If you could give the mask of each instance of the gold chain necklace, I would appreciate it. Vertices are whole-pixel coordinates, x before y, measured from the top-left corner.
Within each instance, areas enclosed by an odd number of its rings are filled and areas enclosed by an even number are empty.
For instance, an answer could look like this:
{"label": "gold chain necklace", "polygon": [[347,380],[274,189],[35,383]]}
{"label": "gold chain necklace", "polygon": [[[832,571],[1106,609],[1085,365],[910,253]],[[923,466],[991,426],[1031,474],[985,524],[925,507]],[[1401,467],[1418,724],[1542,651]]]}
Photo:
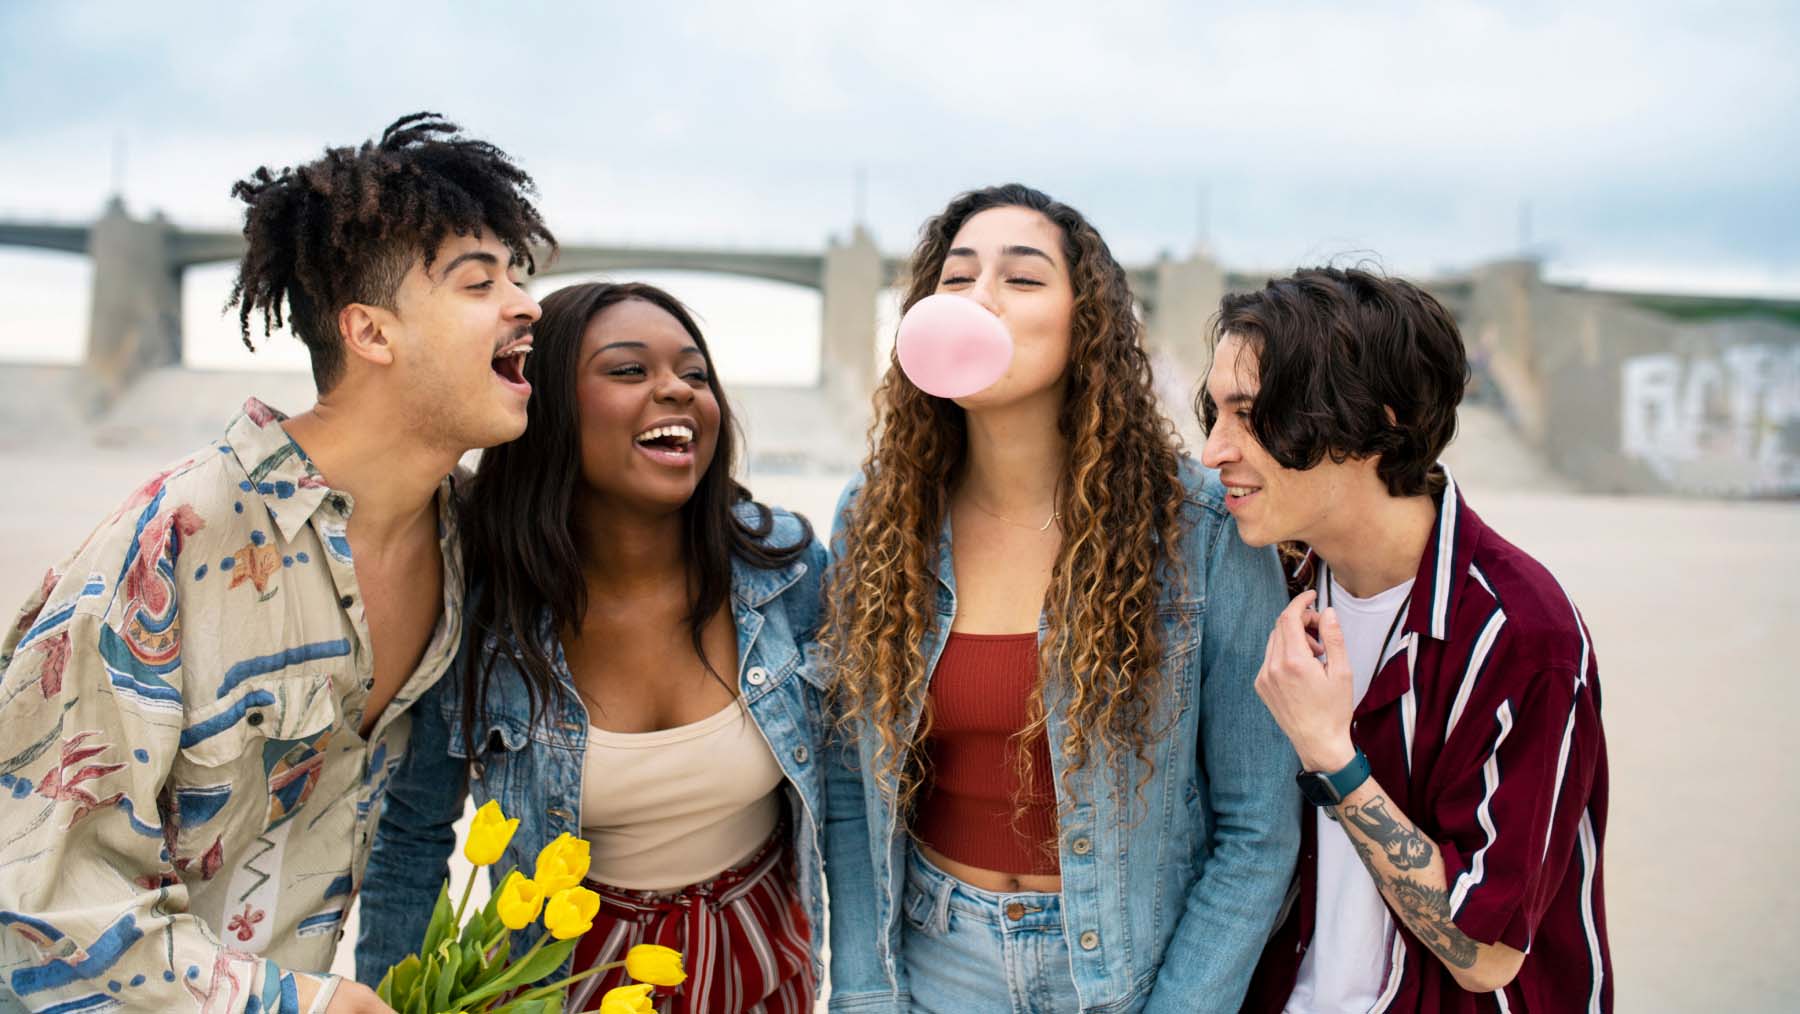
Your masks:
{"label": "gold chain necklace", "polygon": [[[1053,507],[1050,517],[1040,526],[1032,526],[1028,524],[1017,522],[993,512],[984,506],[971,494],[968,501],[983,513],[1007,524],[1024,529],[1039,532],[1047,531],[1060,517],[1060,512]],[[1053,491],[1053,506],[1055,498],[1055,493],[1060,490],[1060,480],[1056,491]]]}

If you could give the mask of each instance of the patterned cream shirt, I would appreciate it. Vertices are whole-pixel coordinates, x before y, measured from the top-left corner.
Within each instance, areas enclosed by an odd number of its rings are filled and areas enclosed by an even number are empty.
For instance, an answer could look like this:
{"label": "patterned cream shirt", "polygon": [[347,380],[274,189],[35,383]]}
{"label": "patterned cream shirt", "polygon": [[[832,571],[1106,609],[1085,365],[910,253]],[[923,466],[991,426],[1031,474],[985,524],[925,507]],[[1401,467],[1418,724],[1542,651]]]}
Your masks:
{"label": "patterned cream shirt", "polygon": [[[450,512],[451,478],[438,491],[439,532],[444,561],[443,610],[423,658],[365,739],[359,732],[374,679],[370,637],[346,532],[353,500],[331,489],[278,423],[282,416],[252,398],[218,443],[145,483],[70,558],[51,570],[0,643],[0,1007],[45,1012],[178,1011],[298,1014],[294,975],[327,970],[361,879],[389,771],[404,751],[411,723],[406,708],[442,676],[460,639],[462,577]],[[327,977],[311,1009],[322,1012],[337,984]]]}

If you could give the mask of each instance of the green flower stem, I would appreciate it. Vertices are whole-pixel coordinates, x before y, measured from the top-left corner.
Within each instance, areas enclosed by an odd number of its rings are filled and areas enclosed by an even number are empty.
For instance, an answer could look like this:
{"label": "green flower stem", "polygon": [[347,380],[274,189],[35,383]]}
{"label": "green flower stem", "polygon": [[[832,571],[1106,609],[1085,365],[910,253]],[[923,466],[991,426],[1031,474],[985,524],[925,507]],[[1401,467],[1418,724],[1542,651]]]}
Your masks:
{"label": "green flower stem", "polygon": [[596,974],[625,967],[626,962],[623,960],[596,966],[570,976],[557,982],[536,988],[515,998],[513,1002],[535,999],[539,997],[567,987]]}
{"label": "green flower stem", "polygon": [[472,891],[474,881],[478,875],[477,871],[472,870],[465,884],[465,889],[457,906],[452,924],[457,931],[453,939],[460,938],[463,922],[463,916]]}

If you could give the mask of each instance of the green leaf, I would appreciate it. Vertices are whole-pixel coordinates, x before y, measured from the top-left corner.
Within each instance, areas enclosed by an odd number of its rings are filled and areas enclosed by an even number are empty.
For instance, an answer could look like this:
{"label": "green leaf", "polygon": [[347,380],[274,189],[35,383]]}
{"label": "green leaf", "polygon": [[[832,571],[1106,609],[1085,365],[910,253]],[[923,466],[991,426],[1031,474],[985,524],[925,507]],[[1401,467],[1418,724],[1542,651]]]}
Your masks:
{"label": "green leaf", "polygon": [[479,989],[457,998],[454,1006],[459,1008],[470,1006],[513,987],[535,982],[554,971],[566,960],[575,947],[579,938],[551,943],[526,959],[507,967],[504,973],[488,982]]}
{"label": "green leaf", "polygon": [[463,942],[478,942],[486,939],[492,932],[497,923],[491,921],[487,912],[483,910],[470,913],[467,917],[459,938]]}
{"label": "green leaf", "polygon": [[478,941],[471,940],[463,942],[460,946],[461,960],[458,981],[458,993],[465,992],[474,987],[476,979],[486,970]]}
{"label": "green leaf", "polygon": [[392,985],[394,977],[394,970],[391,966],[380,981],[376,989],[378,998],[391,1007],[393,1006]]}
{"label": "green leaf", "polygon": [[422,968],[420,958],[416,955],[409,955],[397,964],[391,967],[384,981],[389,987],[389,994],[382,998],[397,1010],[403,1009],[409,999],[415,994]]}
{"label": "green leaf", "polygon": [[433,1001],[435,1010],[441,1011],[450,1009],[448,1005],[449,998],[458,985],[458,977],[462,956],[461,948],[446,940],[444,946],[444,957],[443,966],[436,983]]}
{"label": "green leaf", "polygon": [[561,1014],[563,1001],[561,994],[533,999],[516,1001],[492,1009],[491,1014]]}
{"label": "green leaf", "polygon": [[442,961],[439,953],[430,953],[423,956],[418,984],[411,998],[411,1009],[414,1014],[431,1014],[438,1009],[434,1002],[434,995],[441,976]]}
{"label": "green leaf", "polygon": [[449,881],[447,877],[440,889],[424,938],[419,949],[419,953],[426,954],[436,951],[440,943],[450,936],[454,928],[451,924],[454,914],[449,897]]}

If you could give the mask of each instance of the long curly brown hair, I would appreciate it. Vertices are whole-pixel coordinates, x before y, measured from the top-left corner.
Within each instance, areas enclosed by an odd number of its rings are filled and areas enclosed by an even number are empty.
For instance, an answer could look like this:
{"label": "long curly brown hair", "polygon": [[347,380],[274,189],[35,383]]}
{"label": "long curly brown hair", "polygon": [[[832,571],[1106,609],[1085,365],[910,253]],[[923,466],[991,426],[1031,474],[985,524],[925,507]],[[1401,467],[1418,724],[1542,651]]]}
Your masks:
{"label": "long curly brown hair", "polygon": [[[1062,750],[1072,773],[1097,753],[1114,759],[1127,749],[1146,762],[1156,702],[1164,687],[1157,599],[1162,580],[1179,580],[1179,521],[1183,494],[1178,436],[1157,405],[1127,276],[1097,231],[1078,211],[1024,185],[1012,184],[962,194],[924,225],[913,256],[903,310],[933,292],[954,237],[967,219],[990,208],[1016,206],[1039,211],[1060,229],[1074,293],[1069,361],[1058,427],[1068,449],[1060,480],[1063,537],[1046,597],[1050,633],[1042,642],[1030,722],[1014,741],[1021,745],[1046,732],[1045,689],[1052,686],[1067,718]],[[833,669],[832,700],[840,735],[853,736],[865,725],[878,733],[876,780],[909,817],[923,778],[923,745],[931,727],[930,708],[909,736],[903,726],[912,706],[924,700],[930,674],[923,648],[936,622],[937,539],[967,451],[965,412],[952,401],[928,396],[907,378],[894,355],[876,394],[864,485],[848,511],[834,553],[820,642]],[[1028,774],[1029,750],[1015,752]],[[1064,804],[1074,796],[1065,783]]]}

